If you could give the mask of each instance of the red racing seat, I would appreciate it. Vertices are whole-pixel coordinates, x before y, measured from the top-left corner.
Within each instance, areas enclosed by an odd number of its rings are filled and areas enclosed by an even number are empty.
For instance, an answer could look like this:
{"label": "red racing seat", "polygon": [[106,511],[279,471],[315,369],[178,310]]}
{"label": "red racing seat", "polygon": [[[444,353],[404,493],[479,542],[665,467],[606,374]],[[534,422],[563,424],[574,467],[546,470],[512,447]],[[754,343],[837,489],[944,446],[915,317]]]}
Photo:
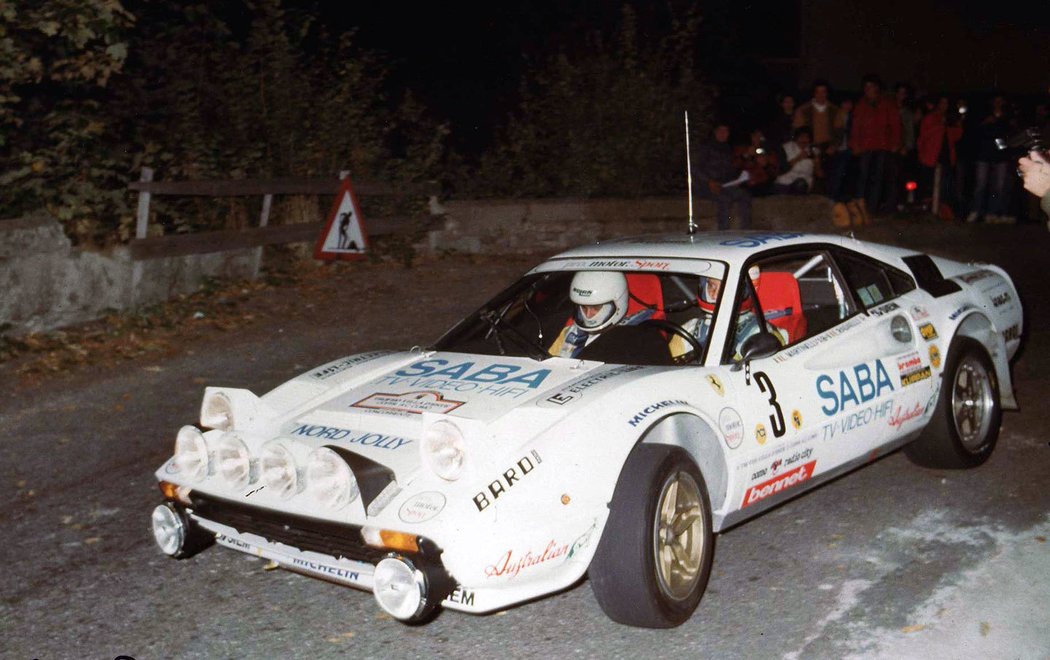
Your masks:
{"label": "red racing seat", "polygon": [[666,318],[663,306],[663,297],[660,279],[657,275],[648,273],[627,273],[626,277],[629,291],[629,299],[626,313],[628,317],[644,309],[650,309],[654,311],[650,318],[657,319],[662,319]]}
{"label": "red racing seat", "polygon": [[790,272],[762,272],[758,283],[757,294],[764,316],[769,323],[787,333],[787,343],[792,344],[804,338],[807,332],[807,321],[803,314],[798,282]]}

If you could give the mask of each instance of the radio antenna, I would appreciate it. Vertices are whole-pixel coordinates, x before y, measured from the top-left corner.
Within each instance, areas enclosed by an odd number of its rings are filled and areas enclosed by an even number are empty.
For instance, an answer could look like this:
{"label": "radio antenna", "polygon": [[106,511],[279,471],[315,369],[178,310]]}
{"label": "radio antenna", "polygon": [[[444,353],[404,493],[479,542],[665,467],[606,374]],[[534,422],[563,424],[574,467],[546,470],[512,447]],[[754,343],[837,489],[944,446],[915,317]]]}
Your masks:
{"label": "radio antenna", "polygon": [[696,226],[693,216],[693,198],[691,170],[690,140],[689,133],[688,110],[684,112],[685,124],[685,138],[686,150],[687,172],[688,204],[688,234],[692,235],[696,233]]}

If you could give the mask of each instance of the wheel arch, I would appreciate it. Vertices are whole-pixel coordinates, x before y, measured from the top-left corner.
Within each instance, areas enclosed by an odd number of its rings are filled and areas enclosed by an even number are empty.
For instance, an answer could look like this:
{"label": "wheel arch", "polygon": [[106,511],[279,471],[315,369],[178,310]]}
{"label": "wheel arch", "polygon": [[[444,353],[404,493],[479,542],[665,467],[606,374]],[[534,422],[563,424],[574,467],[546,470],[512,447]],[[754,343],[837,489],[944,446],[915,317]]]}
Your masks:
{"label": "wheel arch", "polygon": [[725,503],[728,489],[728,471],[726,458],[719,434],[708,421],[694,414],[686,413],[674,413],[658,420],[643,433],[639,444],[660,444],[679,447],[689,454],[699,469],[706,485],[712,511],[719,511]]}
{"label": "wheel arch", "polygon": [[1018,405],[1012,385],[1008,355],[1004,340],[987,316],[979,312],[975,312],[966,316],[957,327],[947,350],[951,351],[957,337],[967,337],[981,344],[985,349],[993,364],[998,382],[1000,397],[1000,405],[1005,409],[1017,409]]}

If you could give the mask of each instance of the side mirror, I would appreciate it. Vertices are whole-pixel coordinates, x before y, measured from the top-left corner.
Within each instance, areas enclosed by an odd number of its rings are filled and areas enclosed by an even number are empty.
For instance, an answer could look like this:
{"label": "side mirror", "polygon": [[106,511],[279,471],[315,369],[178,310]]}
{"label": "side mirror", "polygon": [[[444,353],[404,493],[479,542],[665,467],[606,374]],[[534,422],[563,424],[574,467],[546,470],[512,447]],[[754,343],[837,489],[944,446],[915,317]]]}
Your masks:
{"label": "side mirror", "polygon": [[746,362],[756,359],[769,357],[775,354],[781,347],[781,343],[775,335],[769,332],[762,331],[747,338],[742,345],[740,351],[743,361]]}

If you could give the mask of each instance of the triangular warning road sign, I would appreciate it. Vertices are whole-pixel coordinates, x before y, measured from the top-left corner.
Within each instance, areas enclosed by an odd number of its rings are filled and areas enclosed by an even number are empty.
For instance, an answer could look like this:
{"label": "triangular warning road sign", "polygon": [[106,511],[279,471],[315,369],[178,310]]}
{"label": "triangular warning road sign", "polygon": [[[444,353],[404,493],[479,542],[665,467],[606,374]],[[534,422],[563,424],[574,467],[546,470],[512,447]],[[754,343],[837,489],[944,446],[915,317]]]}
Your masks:
{"label": "triangular warning road sign", "polygon": [[358,259],[363,257],[367,247],[367,236],[359,205],[352,189],[349,177],[345,177],[342,182],[326,224],[315,246],[314,257],[318,259],[330,260],[335,259]]}

